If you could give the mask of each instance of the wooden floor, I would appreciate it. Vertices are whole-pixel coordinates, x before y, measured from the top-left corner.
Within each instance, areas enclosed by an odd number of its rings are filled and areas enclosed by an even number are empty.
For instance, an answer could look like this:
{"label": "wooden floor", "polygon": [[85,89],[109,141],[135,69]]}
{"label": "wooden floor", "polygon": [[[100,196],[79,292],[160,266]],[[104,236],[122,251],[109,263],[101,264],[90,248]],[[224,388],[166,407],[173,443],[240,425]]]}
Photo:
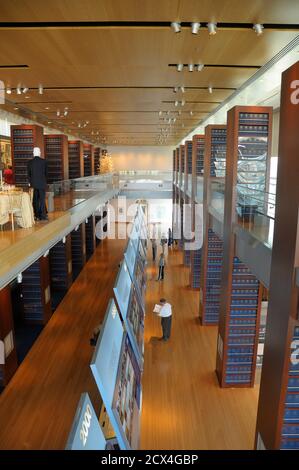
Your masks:
{"label": "wooden floor", "polygon": [[88,392],[96,408],[99,407],[99,394],[89,367],[93,351],[89,343],[93,328],[101,322],[111,295],[119,264],[123,256],[125,240],[109,240],[102,243],[88,262],[21,365],[0,398],[0,449],[64,449],[81,393]]}
{"label": "wooden floor", "polygon": [[[215,367],[217,327],[200,327],[198,315],[199,292],[188,289],[188,269],[182,266],[182,252],[175,251],[169,254],[164,282],[156,282],[156,269],[150,261],[148,269],[147,312],[145,327],[145,367],[143,379],[143,402],[141,444],[141,449],[253,449],[257,409],[258,387],[254,389],[220,389],[214,371]],[[152,312],[154,304],[159,301],[162,295],[173,305],[173,322],[171,339],[167,342],[161,342],[156,339],[161,336],[160,320]]]}

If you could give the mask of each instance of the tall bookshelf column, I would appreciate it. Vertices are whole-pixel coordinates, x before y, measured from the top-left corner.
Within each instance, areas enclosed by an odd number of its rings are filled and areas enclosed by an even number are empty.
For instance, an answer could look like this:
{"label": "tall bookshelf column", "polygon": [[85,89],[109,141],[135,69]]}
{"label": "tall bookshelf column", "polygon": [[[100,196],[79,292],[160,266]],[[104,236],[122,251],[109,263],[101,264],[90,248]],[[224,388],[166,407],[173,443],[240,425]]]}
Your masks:
{"label": "tall bookshelf column", "polygon": [[219,234],[215,230],[212,217],[210,213],[210,206],[212,201],[211,188],[212,181],[216,181],[216,158],[224,157],[226,153],[227,130],[225,125],[208,125],[205,129],[204,169],[203,196],[203,241],[201,267],[200,290],[200,320],[203,325],[218,325],[220,304],[220,290],[223,252],[223,242]]}
{"label": "tall bookshelf column", "polygon": [[74,179],[79,178],[84,176],[84,172],[83,149],[83,142],[79,140],[75,140],[73,141],[69,141],[68,144],[69,171],[69,179]]}
{"label": "tall bookshelf column", "polygon": [[39,147],[44,155],[44,146],[43,127],[36,125],[11,125],[11,147],[12,155],[13,175],[15,184],[17,187],[28,188],[27,164],[33,157],[33,147]]}
{"label": "tall bookshelf column", "polygon": [[51,290],[53,299],[55,298],[55,293],[61,300],[72,284],[72,265],[71,242],[71,236],[69,233],[64,239],[60,241],[50,249],[49,257],[50,263]]}
{"label": "tall bookshelf column", "polygon": [[[191,237],[191,222],[192,224],[191,215],[191,210],[188,205],[191,205],[191,198],[188,194],[191,196],[192,187],[192,183],[189,181],[192,177],[192,141],[185,141],[185,151],[184,174],[184,205],[185,203],[184,212],[184,231],[185,233],[184,238],[183,261],[185,266],[190,266],[190,250],[185,249],[185,243],[191,242],[188,231]],[[191,188],[189,188],[190,183],[191,183]]]}
{"label": "tall bookshelf column", "polygon": [[1,352],[4,356],[4,364],[0,364],[0,388],[5,387],[15,372],[18,366],[17,354],[16,349],[14,333],[13,313],[12,310],[10,286],[7,286],[0,290],[0,330]]}
{"label": "tall bookshelf column", "polygon": [[[192,188],[191,193],[192,215],[192,230],[194,233],[196,229],[195,224],[195,213],[197,201],[202,200],[201,195],[197,192],[199,178],[203,179],[204,146],[205,139],[205,135],[194,135],[192,141]],[[190,255],[190,286],[195,289],[199,289],[200,285],[201,259],[201,255],[202,249],[200,248],[195,250],[191,250]]]}
{"label": "tall bookshelf column", "polygon": [[184,244],[183,227],[183,219],[184,215],[183,211],[184,205],[184,192],[183,188],[184,182],[184,178],[185,156],[185,147],[184,145],[180,145],[179,150],[179,190],[178,188],[179,194],[179,198],[180,216],[179,214],[180,220],[180,232],[179,249],[183,249]]}
{"label": "tall bookshelf column", "polygon": [[86,245],[86,258],[88,259],[91,257],[95,250],[96,246],[95,225],[95,215],[93,214],[87,218],[85,222]]}
{"label": "tall bookshelf column", "polygon": [[49,184],[58,181],[67,180],[69,176],[68,159],[68,143],[67,136],[60,134],[55,135],[45,135],[44,138],[45,152],[45,156],[48,166],[48,170],[47,181]]}
{"label": "tall bookshelf column", "polygon": [[41,257],[36,261],[22,273],[21,293],[22,295],[23,311],[24,321],[29,324],[46,324],[49,320],[52,314],[51,302],[50,279],[49,256],[47,255]]}
{"label": "tall bookshelf column", "polygon": [[256,447],[270,449],[299,449],[299,293],[299,216],[298,212],[299,202],[299,161],[298,157],[299,139],[298,127],[299,117],[299,105],[293,99],[295,92],[291,85],[299,76],[299,61],[282,74],[282,87],[280,112],[279,150],[275,223],[270,281],[267,325],[258,409],[256,439]]}
{"label": "tall bookshelf column", "polygon": [[100,162],[101,152],[101,148],[98,147],[94,149],[94,175],[96,175],[100,174]]}
{"label": "tall bookshelf column", "polygon": [[71,233],[71,237],[72,259],[72,263],[73,279],[74,281],[84,266],[86,259],[86,250],[85,227],[85,222],[77,226]]}
{"label": "tall bookshelf column", "polygon": [[[248,213],[248,207],[243,205],[244,185],[240,185],[239,174],[242,166],[242,181],[248,179],[252,180],[252,171],[249,166],[251,161],[256,162],[264,158],[265,167],[261,172],[264,176],[264,191],[266,187],[267,168],[271,150],[272,108],[268,107],[234,107],[228,112],[227,137],[227,149],[225,191],[223,255],[223,265],[221,278],[220,309],[216,370],[221,387],[253,387],[255,380],[257,350],[259,338],[259,330],[262,288],[258,280],[235,254],[235,242],[234,226],[237,222],[240,208],[242,213]],[[249,206],[249,212],[253,214],[253,208]],[[251,186],[249,182],[247,189]],[[245,179],[247,170],[248,174]]]}
{"label": "tall bookshelf column", "polygon": [[86,177],[94,175],[94,149],[93,145],[89,144],[85,144],[83,145],[84,159],[84,177]]}

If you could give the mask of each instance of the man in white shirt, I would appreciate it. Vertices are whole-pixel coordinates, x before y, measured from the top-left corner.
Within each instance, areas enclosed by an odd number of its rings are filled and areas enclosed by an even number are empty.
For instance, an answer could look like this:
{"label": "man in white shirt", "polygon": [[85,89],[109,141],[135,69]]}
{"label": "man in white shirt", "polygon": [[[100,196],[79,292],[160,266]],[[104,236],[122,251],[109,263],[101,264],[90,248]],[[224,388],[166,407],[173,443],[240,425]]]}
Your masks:
{"label": "man in white shirt", "polygon": [[158,314],[161,318],[161,323],[163,335],[160,339],[166,341],[170,338],[171,329],[172,317],[172,309],[171,304],[167,303],[166,299],[162,298],[160,301],[161,308],[159,313]]}

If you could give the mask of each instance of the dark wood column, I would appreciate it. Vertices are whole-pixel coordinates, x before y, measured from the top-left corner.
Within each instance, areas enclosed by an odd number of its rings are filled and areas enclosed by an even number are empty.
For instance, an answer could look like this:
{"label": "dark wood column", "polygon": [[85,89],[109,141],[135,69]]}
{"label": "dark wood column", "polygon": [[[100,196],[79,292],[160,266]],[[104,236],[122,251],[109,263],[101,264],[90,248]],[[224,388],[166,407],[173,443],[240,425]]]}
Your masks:
{"label": "dark wood column", "polygon": [[10,287],[7,286],[0,290],[0,333],[1,349],[2,351],[4,346],[4,364],[0,364],[0,387],[5,387],[15,372],[18,366],[16,347],[15,343],[14,328]]}
{"label": "dark wood column", "polygon": [[86,220],[85,224],[86,242],[86,255],[87,259],[93,254],[96,247],[95,226],[95,217],[96,216],[92,215]]}
{"label": "dark wood column", "polygon": [[51,302],[50,277],[49,256],[42,256],[22,273],[21,294],[22,294],[23,308],[24,322],[32,324],[46,324],[52,315]]}
{"label": "dark wood column", "polygon": [[69,233],[64,239],[60,241],[53,247],[50,250],[49,256],[50,262],[51,289],[52,297],[52,309],[55,310],[57,306],[64,296],[72,284],[72,259],[71,236]]}
{"label": "dark wood column", "polygon": [[183,212],[184,202],[184,193],[182,189],[184,181],[185,173],[185,147],[184,145],[180,145],[179,150],[179,195],[180,217],[180,232],[179,249],[183,249],[184,242],[183,231],[183,220],[184,216]]}
{"label": "dark wood column", "polygon": [[73,281],[77,277],[86,262],[86,250],[85,227],[85,223],[86,222],[82,223],[71,232],[71,239],[72,257],[72,261]]}
{"label": "dark wood column", "polygon": [[280,113],[279,150],[276,205],[274,238],[272,252],[272,261],[269,294],[269,300],[267,324],[257,422],[256,446],[260,448],[264,446],[268,449],[299,449],[299,332],[298,279],[299,257],[299,220],[298,216],[299,198],[299,134],[298,130],[299,118],[299,104],[295,99],[298,94],[292,82],[299,79],[299,61],[282,74],[282,87]]}
{"label": "dark wood column", "polygon": [[[233,107],[228,113],[227,124],[227,143],[225,189],[224,223],[223,227],[223,261],[221,279],[219,328],[216,367],[217,376],[221,387],[253,387],[255,379],[256,361],[258,343],[262,288],[257,278],[253,275],[245,264],[236,256],[234,226],[238,222],[237,211],[237,202],[238,163],[242,160],[246,162],[260,154],[260,148],[269,160],[271,149],[272,107]],[[247,207],[238,205],[241,209],[242,214],[247,214]],[[265,170],[264,183],[264,189],[266,186],[266,172]]]}
{"label": "dark wood column", "polygon": [[184,217],[184,231],[185,229],[184,243],[183,260],[185,266],[190,266],[190,250],[185,249],[185,244],[191,241],[189,237],[187,232],[190,231],[191,233],[191,226],[192,222],[191,217],[191,209],[189,206],[191,203],[191,198],[187,194],[188,190],[191,194],[192,188],[189,188],[189,175],[192,176],[192,141],[185,141],[185,151],[184,174],[184,202],[185,206]]}

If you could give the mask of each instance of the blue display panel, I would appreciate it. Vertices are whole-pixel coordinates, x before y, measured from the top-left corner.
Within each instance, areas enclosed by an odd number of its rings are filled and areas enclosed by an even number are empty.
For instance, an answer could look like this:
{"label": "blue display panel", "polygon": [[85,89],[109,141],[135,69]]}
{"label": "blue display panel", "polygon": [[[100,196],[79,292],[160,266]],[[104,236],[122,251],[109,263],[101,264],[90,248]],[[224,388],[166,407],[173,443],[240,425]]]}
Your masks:
{"label": "blue display panel", "polygon": [[98,419],[91,402],[88,394],[84,392],[81,396],[66,447],[67,450],[104,450],[106,446],[106,441],[99,423]]}
{"label": "blue display panel", "polygon": [[126,336],[122,346],[121,354],[113,402],[112,408],[121,436],[121,440],[126,449],[139,449],[140,418],[142,398],[141,385],[141,373],[137,362],[128,336]]}
{"label": "blue display panel", "polygon": [[134,273],[137,256],[137,248],[134,243],[133,240],[129,239],[127,245],[124,255],[127,267],[128,267],[131,277],[133,277]]}
{"label": "blue display panel", "polygon": [[139,297],[136,290],[135,286],[132,286],[130,298],[129,305],[126,318],[124,320],[127,331],[131,341],[132,346],[141,369],[143,368],[144,344],[144,316],[145,318],[144,310]]}
{"label": "blue display panel", "polygon": [[115,286],[114,286],[113,290],[123,319],[125,319],[127,315],[127,312],[129,304],[131,289],[132,285],[131,278],[129,274],[127,266],[125,261],[123,261],[118,273]]}

